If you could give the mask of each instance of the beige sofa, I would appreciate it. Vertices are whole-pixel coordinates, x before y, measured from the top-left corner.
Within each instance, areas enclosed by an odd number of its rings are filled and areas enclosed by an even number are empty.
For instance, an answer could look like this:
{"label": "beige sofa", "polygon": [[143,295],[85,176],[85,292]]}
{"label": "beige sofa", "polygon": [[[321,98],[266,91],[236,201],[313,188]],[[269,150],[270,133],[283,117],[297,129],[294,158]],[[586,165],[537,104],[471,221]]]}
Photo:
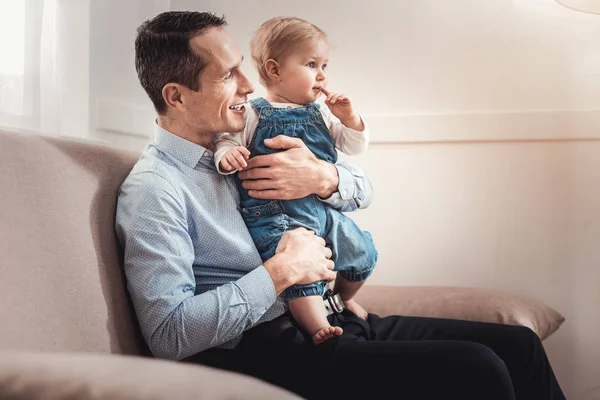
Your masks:
{"label": "beige sofa", "polygon": [[[0,132],[0,324],[0,399],[179,399],[297,398],[291,394],[253,378],[203,367],[149,358],[128,299],[122,270],[120,250],[113,231],[117,189],[137,159],[137,153],[41,136]],[[485,289],[446,287],[394,287],[366,286],[359,298],[370,311],[383,315],[391,314],[420,315],[498,322],[530,326],[543,340],[559,328],[564,319],[557,311],[529,297]]]}

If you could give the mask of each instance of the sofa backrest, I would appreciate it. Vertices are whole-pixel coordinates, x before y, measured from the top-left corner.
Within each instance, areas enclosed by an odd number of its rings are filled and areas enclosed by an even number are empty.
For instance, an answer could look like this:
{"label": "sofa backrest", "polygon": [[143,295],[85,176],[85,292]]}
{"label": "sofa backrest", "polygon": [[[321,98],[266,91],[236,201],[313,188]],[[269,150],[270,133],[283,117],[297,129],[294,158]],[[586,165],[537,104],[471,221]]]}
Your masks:
{"label": "sofa backrest", "polygon": [[34,135],[0,132],[0,349],[15,349],[53,351],[80,351],[140,354],[144,348],[126,290],[122,265],[121,251],[114,233],[114,218],[118,189],[140,154],[82,143]]}

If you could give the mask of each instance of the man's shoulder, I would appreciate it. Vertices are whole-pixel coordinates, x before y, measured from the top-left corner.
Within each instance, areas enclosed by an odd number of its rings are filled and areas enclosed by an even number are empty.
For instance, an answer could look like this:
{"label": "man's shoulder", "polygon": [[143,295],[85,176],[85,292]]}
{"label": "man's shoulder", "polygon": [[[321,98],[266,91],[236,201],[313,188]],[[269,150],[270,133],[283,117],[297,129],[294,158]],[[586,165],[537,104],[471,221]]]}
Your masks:
{"label": "man's shoulder", "polygon": [[128,191],[144,191],[144,192],[157,190],[159,191],[178,192],[176,183],[181,179],[179,170],[166,159],[156,152],[156,149],[146,149],[121,186],[121,192],[125,189]]}

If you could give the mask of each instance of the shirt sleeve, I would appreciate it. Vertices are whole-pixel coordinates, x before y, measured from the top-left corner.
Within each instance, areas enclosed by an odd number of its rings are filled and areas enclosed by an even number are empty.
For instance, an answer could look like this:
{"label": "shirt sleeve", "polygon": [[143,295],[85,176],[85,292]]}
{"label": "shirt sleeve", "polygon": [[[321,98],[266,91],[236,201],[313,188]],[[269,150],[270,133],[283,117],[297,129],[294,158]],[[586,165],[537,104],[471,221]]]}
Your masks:
{"label": "shirt sleeve", "polygon": [[247,105],[247,110],[245,115],[246,119],[246,126],[244,130],[236,133],[226,133],[220,134],[216,137],[215,146],[215,152],[214,157],[215,165],[219,173],[223,175],[227,175],[235,173],[237,171],[226,172],[221,170],[220,166],[220,162],[226,152],[233,147],[242,146],[248,147],[249,146],[258,124],[258,115],[253,107]]}
{"label": "shirt sleeve", "polygon": [[371,183],[365,174],[363,170],[351,164],[345,163],[339,163],[334,165],[338,172],[339,180],[338,187],[338,191],[332,194],[329,198],[320,200],[330,205],[333,208],[343,212],[353,211],[366,208],[372,203],[373,191]]}
{"label": "shirt sleeve", "polygon": [[344,153],[348,155],[357,155],[365,151],[369,144],[369,139],[370,133],[367,124],[363,121],[365,126],[363,131],[357,131],[347,127],[340,122],[336,117],[332,115],[329,109],[326,105],[322,104],[319,109],[334,141],[336,148]]}
{"label": "shirt sleeve", "polygon": [[195,294],[195,280],[193,268],[195,253],[188,227],[184,204],[174,187],[165,178],[146,172],[126,178],[119,194],[116,218],[117,235],[124,250],[124,266],[128,286],[143,335],[153,355],[160,358],[179,360],[235,339],[241,335],[243,331],[256,324],[265,312],[276,300],[275,288],[269,274],[263,266],[259,266],[240,279],[200,294]]}

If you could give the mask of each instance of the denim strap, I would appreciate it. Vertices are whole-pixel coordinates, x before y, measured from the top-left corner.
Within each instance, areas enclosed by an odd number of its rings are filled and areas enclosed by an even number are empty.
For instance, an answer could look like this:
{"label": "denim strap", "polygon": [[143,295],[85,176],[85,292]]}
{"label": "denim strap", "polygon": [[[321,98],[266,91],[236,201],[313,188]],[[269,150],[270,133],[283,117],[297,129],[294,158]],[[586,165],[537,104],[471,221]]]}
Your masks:
{"label": "denim strap", "polygon": [[312,103],[309,103],[308,107],[314,111],[317,115],[320,113],[320,104],[319,104],[315,102],[310,102]]}
{"label": "denim strap", "polygon": [[260,111],[264,108],[271,108],[272,106],[267,100],[261,97],[256,99],[250,100],[250,102],[257,112],[258,113],[260,114]]}

